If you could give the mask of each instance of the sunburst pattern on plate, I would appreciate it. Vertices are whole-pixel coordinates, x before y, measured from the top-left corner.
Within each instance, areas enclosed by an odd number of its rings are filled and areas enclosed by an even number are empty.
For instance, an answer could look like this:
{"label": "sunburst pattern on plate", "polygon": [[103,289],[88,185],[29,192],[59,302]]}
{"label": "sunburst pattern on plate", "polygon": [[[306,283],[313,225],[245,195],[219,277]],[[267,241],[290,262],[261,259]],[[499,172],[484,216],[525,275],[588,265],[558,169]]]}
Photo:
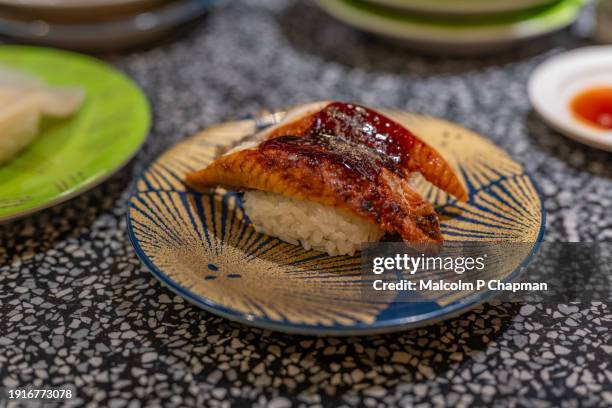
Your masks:
{"label": "sunburst pattern on plate", "polygon": [[[213,193],[201,194],[188,188],[183,182],[185,173],[201,168],[214,159],[221,150],[283,117],[278,113],[259,118],[221,124],[203,131],[171,148],[149,167],[137,184],[129,205],[129,222],[130,234],[138,254],[158,278],[187,299],[209,310],[228,317],[272,328],[306,332],[357,332],[397,327],[397,318],[407,317],[411,324],[424,323],[419,317],[423,311],[416,306],[409,316],[393,316],[394,294],[386,291],[374,300],[364,294],[360,255],[331,257],[316,251],[309,251],[256,232],[243,211],[240,194],[219,189]],[[527,252],[500,260],[499,278],[508,277],[525,259],[541,235],[543,220],[540,198],[534,185],[521,166],[487,140],[454,124],[442,120],[394,111],[382,111],[402,123],[439,150],[458,171],[469,189],[470,197],[468,203],[459,203],[422,179],[417,182],[417,189],[436,205],[441,216],[442,230],[447,240],[531,243]],[[468,294],[439,293],[432,301],[434,313],[455,310]],[[383,312],[392,320],[379,320]]]}

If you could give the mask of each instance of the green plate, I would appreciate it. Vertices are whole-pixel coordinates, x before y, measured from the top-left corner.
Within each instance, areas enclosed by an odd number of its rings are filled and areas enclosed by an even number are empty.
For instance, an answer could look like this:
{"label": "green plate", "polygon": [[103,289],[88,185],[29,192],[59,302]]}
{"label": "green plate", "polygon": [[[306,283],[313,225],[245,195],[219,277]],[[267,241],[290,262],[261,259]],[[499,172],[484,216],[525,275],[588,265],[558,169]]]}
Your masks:
{"label": "green plate", "polygon": [[437,13],[447,15],[475,15],[511,12],[540,6],[554,2],[556,0],[451,0],[368,0],[370,2],[392,7],[403,10],[427,13]]}
{"label": "green plate", "polygon": [[75,53],[46,48],[18,46],[0,46],[0,65],[18,69],[43,79],[50,85],[79,86],[86,90],[86,98],[80,110],[72,117],[62,120],[43,120],[40,137],[16,158],[0,166],[0,222],[17,218],[68,199],[100,183],[122,167],[134,155],[146,138],[150,123],[150,111],[148,101],[140,89],[127,77],[110,66],[96,59]]}

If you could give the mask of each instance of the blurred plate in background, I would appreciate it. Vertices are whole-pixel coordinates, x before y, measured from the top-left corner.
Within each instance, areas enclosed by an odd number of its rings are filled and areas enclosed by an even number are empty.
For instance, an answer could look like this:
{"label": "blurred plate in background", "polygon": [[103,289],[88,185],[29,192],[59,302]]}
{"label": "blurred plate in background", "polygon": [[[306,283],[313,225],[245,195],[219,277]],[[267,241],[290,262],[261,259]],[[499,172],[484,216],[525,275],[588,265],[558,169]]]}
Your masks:
{"label": "blurred plate in background", "polygon": [[369,0],[370,2],[405,10],[427,13],[436,13],[448,15],[455,14],[463,15],[466,14],[481,14],[507,12],[521,10],[544,5],[552,3],[558,0],[425,0]]}
{"label": "blurred plate in background", "polygon": [[43,20],[47,22],[64,23],[81,23],[96,21],[144,12],[174,0],[54,0],[0,0],[0,14],[23,20]]}
{"label": "blurred plate in background", "polygon": [[360,0],[319,0],[319,5],[331,15],[348,24],[368,32],[400,40],[407,45],[424,52],[435,53],[470,55],[495,51],[500,51],[526,40],[552,33],[568,26],[577,18],[583,4],[583,0],[562,0],[551,5],[517,12],[457,19],[437,18],[393,10]]}
{"label": "blurred plate in background", "polygon": [[[98,21],[77,18],[72,22],[56,22],[49,20],[36,20],[0,9],[0,34],[12,37],[22,41],[85,51],[105,51],[140,45],[164,37],[171,30],[194,21],[206,14],[214,0],[196,0],[158,1],[143,0],[137,3],[150,7],[145,9],[139,9],[136,14],[121,15],[103,18]],[[124,3],[136,4],[136,1],[124,0]],[[80,12],[75,11],[73,16],[78,16]],[[94,3],[101,4],[102,0]],[[92,15],[91,9],[87,14]],[[113,0],[117,2],[122,0]]]}
{"label": "blurred plate in background", "polygon": [[143,4],[155,2],[157,0],[0,0],[0,5],[7,5],[23,7],[34,7],[59,9],[70,8],[86,8],[104,6],[110,6],[134,4]]}

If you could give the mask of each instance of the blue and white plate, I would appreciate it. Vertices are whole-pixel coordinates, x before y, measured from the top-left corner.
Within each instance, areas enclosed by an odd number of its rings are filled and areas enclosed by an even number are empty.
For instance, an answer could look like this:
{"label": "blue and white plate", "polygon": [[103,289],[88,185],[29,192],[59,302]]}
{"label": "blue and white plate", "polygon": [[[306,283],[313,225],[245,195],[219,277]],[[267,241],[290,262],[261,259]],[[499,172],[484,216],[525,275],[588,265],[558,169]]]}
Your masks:
{"label": "blue and white plate", "polygon": [[[426,302],[400,302],[391,295],[368,301],[363,294],[360,256],[331,256],[299,247],[256,232],[245,217],[239,194],[218,189],[215,193],[202,194],[192,190],[183,183],[185,173],[204,167],[216,157],[221,149],[282,118],[282,112],[256,119],[225,123],[205,130],[171,148],[149,167],[137,182],[129,202],[128,231],[137,254],[150,271],[171,290],[205,310],[246,324],[285,332],[324,335],[360,335],[395,331],[429,324],[467,310],[491,298],[495,292],[484,290],[468,292],[441,292]],[[381,111],[398,120],[440,151],[451,164],[457,168],[469,190],[470,197],[467,203],[459,203],[421,179],[416,188],[436,205],[441,217],[442,230],[447,240],[530,243],[525,249],[505,258],[496,270],[497,278],[508,282],[516,279],[541,240],[544,227],[544,212],[537,187],[520,165],[487,140],[470,131],[443,120],[399,112]]]}

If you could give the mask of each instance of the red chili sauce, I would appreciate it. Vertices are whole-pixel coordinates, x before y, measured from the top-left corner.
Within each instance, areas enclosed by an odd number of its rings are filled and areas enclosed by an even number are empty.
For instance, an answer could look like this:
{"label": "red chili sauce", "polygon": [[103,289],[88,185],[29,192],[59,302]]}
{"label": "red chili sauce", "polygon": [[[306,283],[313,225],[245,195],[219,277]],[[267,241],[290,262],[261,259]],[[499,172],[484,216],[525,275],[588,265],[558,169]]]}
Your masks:
{"label": "red chili sauce", "polygon": [[580,92],[574,96],[570,103],[570,108],[574,115],[580,120],[598,129],[605,130],[612,130],[612,86],[605,86],[601,87],[589,88]]}

